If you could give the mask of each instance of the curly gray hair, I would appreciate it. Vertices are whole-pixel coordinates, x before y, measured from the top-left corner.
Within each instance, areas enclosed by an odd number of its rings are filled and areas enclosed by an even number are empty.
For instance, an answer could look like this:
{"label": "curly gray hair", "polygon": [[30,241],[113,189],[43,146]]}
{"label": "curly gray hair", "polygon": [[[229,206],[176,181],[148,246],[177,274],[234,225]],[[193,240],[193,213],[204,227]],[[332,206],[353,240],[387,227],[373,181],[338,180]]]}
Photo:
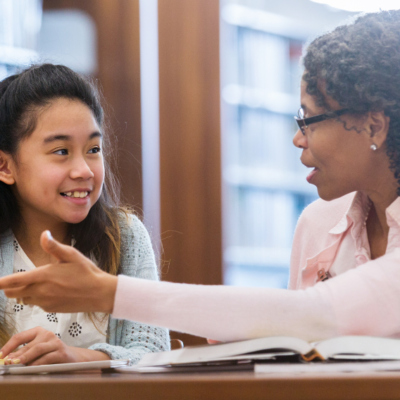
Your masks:
{"label": "curly gray hair", "polygon": [[324,95],[320,89],[321,81],[325,83],[326,95],[334,99],[344,108],[349,108],[356,114],[362,115],[369,111],[382,111],[390,118],[390,122],[387,140],[387,154],[390,160],[390,165],[399,184],[398,194],[400,197],[400,10],[367,14],[359,17],[352,23],[338,27],[333,31],[317,38],[311,42],[306,51],[303,61],[305,71],[303,78],[307,85],[307,93],[315,97],[318,105],[330,110]]}

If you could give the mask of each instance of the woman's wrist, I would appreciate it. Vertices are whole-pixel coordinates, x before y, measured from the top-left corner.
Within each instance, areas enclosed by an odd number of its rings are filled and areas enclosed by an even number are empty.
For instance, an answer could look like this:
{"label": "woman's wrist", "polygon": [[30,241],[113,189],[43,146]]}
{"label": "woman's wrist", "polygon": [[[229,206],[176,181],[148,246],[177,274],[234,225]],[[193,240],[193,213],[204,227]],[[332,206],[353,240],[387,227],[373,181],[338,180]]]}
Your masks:
{"label": "woman's wrist", "polygon": [[98,302],[100,310],[94,310],[104,312],[110,314],[113,312],[115,298],[116,292],[117,287],[118,277],[106,273],[102,274],[100,284],[101,290],[98,292],[101,293],[101,297]]}

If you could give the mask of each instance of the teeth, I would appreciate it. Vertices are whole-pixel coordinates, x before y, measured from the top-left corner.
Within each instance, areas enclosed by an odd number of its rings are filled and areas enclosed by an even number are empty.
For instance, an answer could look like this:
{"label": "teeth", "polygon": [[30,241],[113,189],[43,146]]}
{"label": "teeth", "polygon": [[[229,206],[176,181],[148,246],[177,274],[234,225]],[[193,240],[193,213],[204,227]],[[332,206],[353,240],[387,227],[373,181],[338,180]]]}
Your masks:
{"label": "teeth", "polygon": [[79,198],[83,198],[87,196],[90,193],[86,191],[84,192],[80,192],[77,191],[73,192],[67,192],[63,194],[69,197]]}

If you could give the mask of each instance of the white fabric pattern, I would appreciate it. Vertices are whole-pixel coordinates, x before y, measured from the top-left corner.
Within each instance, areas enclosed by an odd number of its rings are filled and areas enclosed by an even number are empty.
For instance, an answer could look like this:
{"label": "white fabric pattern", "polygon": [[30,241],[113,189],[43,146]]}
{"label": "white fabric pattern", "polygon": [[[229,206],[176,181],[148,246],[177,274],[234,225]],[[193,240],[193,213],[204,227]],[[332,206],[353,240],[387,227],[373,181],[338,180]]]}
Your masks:
{"label": "white fabric pattern", "polygon": [[[108,316],[104,319],[104,315],[98,314],[95,320],[98,330],[94,325],[86,313],[64,314],[48,313],[44,311],[39,307],[22,305],[18,304],[15,299],[9,299],[7,303],[7,311],[13,316],[16,326],[16,333],[24,331],[39,326],[47,330],[52,332],[62,340],[66,345],[83,348],[87,348],[94,344],[102,343],[106,343],[106,331],[108,323]],[[13,272],[15,273],[32,270],[36,268],[18,243],[14,238],[14,263]]]}

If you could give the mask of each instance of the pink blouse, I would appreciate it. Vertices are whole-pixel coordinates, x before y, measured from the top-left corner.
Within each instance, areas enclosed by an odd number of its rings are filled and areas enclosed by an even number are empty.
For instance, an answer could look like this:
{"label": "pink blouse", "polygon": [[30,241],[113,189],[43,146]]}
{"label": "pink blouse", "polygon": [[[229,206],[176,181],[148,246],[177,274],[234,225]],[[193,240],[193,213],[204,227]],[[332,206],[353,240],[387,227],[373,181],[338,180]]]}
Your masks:
{"label": "pink blouse", "polygon": [[295,234],[292,253],[289,289],[247,288],[177,284],[142,280],[119,275],[113,314],[114,318],[123,318],[223,341],[228,341],[275,335],[295,336],[310,341],[320,340],[339,335],[362,335],[400,337],[400,198],[396,199],[386,211],[387,221],[390,228],[386,254],[375,260],[370,261],[370,252],[365,224],[369,212],[370,202],[367,196],[359,191],[329,202],[318,200],[306,208],[299,220]]}

